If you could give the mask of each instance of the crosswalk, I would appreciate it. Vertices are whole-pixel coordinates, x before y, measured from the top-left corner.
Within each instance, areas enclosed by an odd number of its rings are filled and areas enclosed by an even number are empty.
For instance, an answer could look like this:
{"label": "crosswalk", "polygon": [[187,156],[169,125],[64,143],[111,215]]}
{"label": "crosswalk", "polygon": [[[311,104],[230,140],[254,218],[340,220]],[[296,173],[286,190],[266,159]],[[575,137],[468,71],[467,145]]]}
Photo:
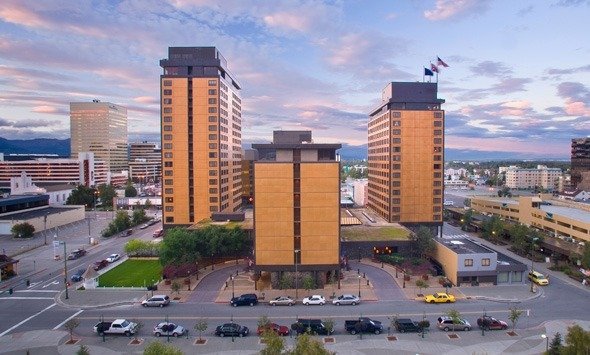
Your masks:
{"label": "crosswalk", "polygon": [[465,234],[452,234],[448,235],[443,233],[443,238],[446,239],[469,239],[469,235]]}

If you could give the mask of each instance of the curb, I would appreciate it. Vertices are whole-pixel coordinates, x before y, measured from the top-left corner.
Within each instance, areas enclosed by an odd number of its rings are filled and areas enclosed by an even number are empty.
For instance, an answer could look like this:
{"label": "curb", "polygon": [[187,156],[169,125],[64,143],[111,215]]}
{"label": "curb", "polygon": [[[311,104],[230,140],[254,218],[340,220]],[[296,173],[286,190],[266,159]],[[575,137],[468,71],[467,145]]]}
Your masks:
{"label": "curb", "polygon": [[528,301],[541,297],[544,293],[543,289],[539,288],[539,291],[535,293],[535,295],[522,299],[506,299],[496,298],[484,296],[473,296],[472,298],[479,300],[484,300],[501,303],[519,303]]}
{"label": "curb", "polygon": [[89,306],[85,305],[72,305],[64,303],[61,299],[61,295],[66,291],[60,291],[54,298],[55,302],[60,306],[65,308],[74,309],[86,310],[103,308],[116,306],[127,305],[133,305],[138,302],[132,301],[115,302],[113,303],[105,304]]}

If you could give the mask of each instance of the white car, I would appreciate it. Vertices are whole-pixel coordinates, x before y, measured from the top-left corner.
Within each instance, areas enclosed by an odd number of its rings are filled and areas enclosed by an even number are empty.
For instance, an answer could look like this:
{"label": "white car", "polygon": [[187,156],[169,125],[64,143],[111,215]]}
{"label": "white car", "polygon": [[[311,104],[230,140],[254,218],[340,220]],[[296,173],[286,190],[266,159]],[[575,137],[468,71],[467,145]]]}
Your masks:
{"label": "white car", "polygon": [[319,305],[323,306],[326,302],[324,297],[320,295],[311,295],[313,296],[309,296],[303,299],[302,303],[307,306],[308,305]]}
{"label": "white car", "polygon": [[332,302],[333,304],[338,306],[343,305],[356,305],[360,303],[360,298],[354,295],[350,294],[345,294],[335,298]]}
{"label": "white car", "polygon": [[105,259],[110,263],[112,263],[120,259],[120,255],[118,254],[112,254],[107,258]]}

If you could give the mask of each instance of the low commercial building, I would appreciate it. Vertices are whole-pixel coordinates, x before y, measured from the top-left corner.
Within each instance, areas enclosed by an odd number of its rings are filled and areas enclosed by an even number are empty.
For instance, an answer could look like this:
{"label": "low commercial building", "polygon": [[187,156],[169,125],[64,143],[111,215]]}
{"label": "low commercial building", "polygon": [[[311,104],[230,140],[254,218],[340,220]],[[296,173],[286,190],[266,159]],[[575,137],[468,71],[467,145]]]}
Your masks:
{"label": "low commercial building", "polygon": [[537,187],[541,187],[550,190],[559,190],[562,173],[561,169],[557,168],[549,168],[539,164],[536,169],[526,168],[510,167],[505,171],[506,181],[505,185],[510,188],[515,189],[531,189]]}

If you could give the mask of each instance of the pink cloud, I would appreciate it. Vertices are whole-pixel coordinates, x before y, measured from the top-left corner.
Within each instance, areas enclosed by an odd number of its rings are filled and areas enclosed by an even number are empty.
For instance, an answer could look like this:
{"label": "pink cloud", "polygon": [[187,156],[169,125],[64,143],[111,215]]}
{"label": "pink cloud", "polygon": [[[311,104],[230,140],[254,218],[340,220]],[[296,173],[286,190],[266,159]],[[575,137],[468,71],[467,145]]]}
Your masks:
{"label": "pink cloud", "polygon": [[133,98],[133,101],[140,103],[149,104],[159,104],[159,99],[151,96],[141,96]]}
{"label": "pink cloud", "polygon": [[310,25],[310,18],[307,16],[302,16],[291,13],[283,12],[279,12],[274,14],[268,15],[263,17],[265,24],[271,27],[278,27],[278,28],[295,30],[301,32],[305,32],[309,29]]}
{"label": "pink cloud", "polygon": [[578,116],[590,116],[590,107],[587,107],[584,102],[578,101],[568,101],[570,102],[566,102],[565,108],[565,112],[569,115]]}
{"label": "pink cloud", "polygon": [[541,145],[533,145],[527,140],[519,140],[507,138],[493,138],[471,137],[446,135],[445,140],[445,148],[458,149],[466,149],[478,151],[495,151],[510,152],[533,153],[537,154],[545,152],[549,155],[554,156],[559,155],[566,156],[570,148],[565,144],[557,142],[555,143],[545,142]]}
{"label": "pink cloud", "polygon": [[41,113],[47,113],[54,114],[59,112],[61,110],[53,106],[44,105],[40,106],[37,106],[32,108],[32,112]]}
{"label": "pink cloud", "polygon": [[432,21],[444,20],[461,15],[481,12],[486,9],[488,0],[436,0],[435,9],[424,11],[424,17]]}

